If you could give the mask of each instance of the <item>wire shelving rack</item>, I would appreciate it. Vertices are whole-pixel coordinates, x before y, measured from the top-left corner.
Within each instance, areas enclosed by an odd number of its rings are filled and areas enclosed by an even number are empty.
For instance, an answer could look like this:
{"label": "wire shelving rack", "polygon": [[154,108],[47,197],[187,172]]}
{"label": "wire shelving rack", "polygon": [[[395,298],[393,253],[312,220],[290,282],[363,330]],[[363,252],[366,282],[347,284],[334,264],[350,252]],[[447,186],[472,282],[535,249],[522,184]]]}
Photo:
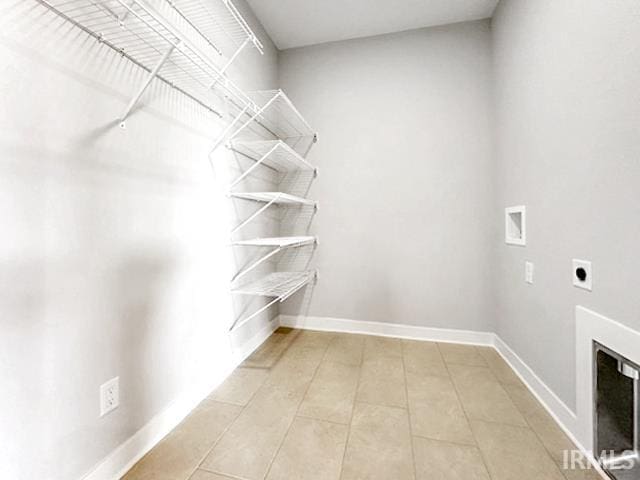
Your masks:
{"label": "wire shelving rack", "polygon": [[[319,205],[313,200],[281,191],[235,191],[260,165],[282,174],[304,171],[312,172],[312,178],[317,177],[317,169],[305,157],[317,139],[316,133],[282,90],[270,90],[249,93],[253,106],[246,106],[240,110],[214,144],[214,150],[223,144],[229,149],[252,160],[253,164],[239,175],[229,186],[230,197],[249,201],[259,202],[263,205],[231,231],[232,236],[273,206],[290,207],[313,207],[316,211]],[[274,272],[247,284],[231,289],[234,294],[268,297],[273,299],[262,307],[231,326],[231,330],[238,328],[274,304],[285,300],[317,278],[317,272],[312,271],[296,272]],[[286,249],[297,248],[307,245],[317,245],[317,238],[310,236],[260,238],[232,242],[235,247],[271,247],[268,251],[239,271],[232,280],[232,284],[266,261]]]}
{"label": "wire shelving rack", "polygon": [[[147,78],[139,87],[119,119],[121,127],[155,77],[182,92],[209,110],[221,116],[217,106],[220,92],[235,104],[252,112],[256,107],[252,99],[248,96],[226,76],[227,69],[245,47],[251,44],[261,52],[263,47],[230,0],[155,0],[37,0],[62,17],[148,72]],[[221,42],[235,45],[228,57],[223,54],[223,48],[218,45],[218,38],[225,34]]]}
{"label": "wire shelving rack", "polygon": [[[125,122],[155,78],[172,87],[220,117],[221,95],[231,111],[231,120],[215,142],[212,151],[224,143],[228,148],[253,160],[255,164],[232,184],[237,187],[255,168],[262,165],[282,173],[298,170],[312,171],[315,178],[317,171],[305,158],[317,138],[316,133],[282,90],[269,90],[246,93],[227,77],[228,68],[249,45],[263,53],[263,46],[231,0],[36,0],[99,42],[107,46],[145,71],[147,75],[119,117],[121,127],[125,129]],[[234,321],[229,330],[238,328],[277,302],[282,302],[317,278],[317,271],[275,272],[238,287],[232,287],[232,293],[270,298],[267,304],[243,319]],[[234,247],[270,248],[271,250],[235,275],[234,282],[282,250],[317,244],[317,238],[310,236],[260,238],[232,242]],[[231,197],[263,203],[261,208],[232,230],[233,234],[273,206],[318,206],[313,200],[282,192],[232,192]],[[257,133],[260,138],[247,140],[240,137]]]}

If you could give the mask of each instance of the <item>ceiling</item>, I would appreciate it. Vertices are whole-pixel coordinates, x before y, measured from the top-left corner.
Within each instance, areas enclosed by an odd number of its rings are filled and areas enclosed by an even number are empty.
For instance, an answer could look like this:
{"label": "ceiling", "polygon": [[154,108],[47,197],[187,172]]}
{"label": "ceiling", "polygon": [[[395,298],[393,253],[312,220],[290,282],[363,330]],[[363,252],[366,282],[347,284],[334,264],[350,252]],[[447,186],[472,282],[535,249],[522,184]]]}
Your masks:
{"label": "ceiling", "polygon": [[487,18],[491,16],[499,0],[247,0],[269,35],[279,49],[284,49],[321,43],[369,36],[418,28]]}

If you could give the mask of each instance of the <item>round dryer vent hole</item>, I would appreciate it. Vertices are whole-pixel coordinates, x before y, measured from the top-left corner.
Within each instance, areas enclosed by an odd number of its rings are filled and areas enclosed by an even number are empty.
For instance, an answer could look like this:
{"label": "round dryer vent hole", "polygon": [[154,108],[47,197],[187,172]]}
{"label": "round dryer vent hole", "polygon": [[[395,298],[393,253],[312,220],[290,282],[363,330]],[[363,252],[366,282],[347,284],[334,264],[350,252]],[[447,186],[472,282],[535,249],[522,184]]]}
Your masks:
{"label": "round dryer vent hole", "polygon": [[573,285],[580,288],[590,291],[592,290],[592,277],[591,262],[584,260],[573,259],[572,263],[573,269]]}

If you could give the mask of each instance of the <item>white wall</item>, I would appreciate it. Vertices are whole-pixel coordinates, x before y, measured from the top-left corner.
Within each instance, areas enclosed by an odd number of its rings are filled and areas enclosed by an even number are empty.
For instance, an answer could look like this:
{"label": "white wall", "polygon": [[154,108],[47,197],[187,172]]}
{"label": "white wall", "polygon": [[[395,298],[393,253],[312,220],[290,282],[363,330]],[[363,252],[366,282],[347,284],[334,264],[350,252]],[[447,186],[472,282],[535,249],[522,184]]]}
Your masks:
{"label": "white wall", "polygon": [[[604,1],[600,0],[502,0],[492,22],[495,71],[497,162],[497,204],[493,212],[495,224],[502,224],[502,209],[507,205],[526,204],[528,217],[527,248],[501,245],[498,251],[499,273],[496,277],[498,298],[497,332],[571,408],[575,408],[575,304],[583,305],[636,329],[640,329],[640,296],[636,291],[640,260],[637,252],[640,230],[640,66],[640,4],[635,0]],[[593,293],[577,289],[571,283],[571,258],[587,259],[593,261]],[[535,262],[535,285],[524,284],[524,260]]]}
{"label": "white wall", "polygon": [[[155,82],[142,110],[136,111],[122,131],[115,120],[144,76],[139,69],[55,16],[33,0],[4,4],[0,38],[0,253],[0,477],[8,479],[77,479],[166,407],[211,388],[232,364],[232,353],[225,330],[233,313],[227,289],[232,267],[227,247],[229,230],[234,218],[220,184],[213,179],[207,153],[222,123],[180,94]],[[246,53],[233,75],[247,88],[275,88],[277,84],[276,51],[262,30],[258,30],[267,54]],[[119,374],[121,408],[99,419],[98,385]],[[249,334],[265,324],[251,324]]]}
{"label": "white wall", "polygon": [[309,158],[320,167],[320,174],[309,195],[320,200],[320,209],[312,225],[321,242],[314,259],[322,277],[316,287],[283,306],[284,313],[296,314],[301,309],[310,315],[460,329],[490,330],[491,304],[492,178],[490,98],[491,57],[489,23],[482,21],[287,50],[279,55],[281,85],[321,135]]}

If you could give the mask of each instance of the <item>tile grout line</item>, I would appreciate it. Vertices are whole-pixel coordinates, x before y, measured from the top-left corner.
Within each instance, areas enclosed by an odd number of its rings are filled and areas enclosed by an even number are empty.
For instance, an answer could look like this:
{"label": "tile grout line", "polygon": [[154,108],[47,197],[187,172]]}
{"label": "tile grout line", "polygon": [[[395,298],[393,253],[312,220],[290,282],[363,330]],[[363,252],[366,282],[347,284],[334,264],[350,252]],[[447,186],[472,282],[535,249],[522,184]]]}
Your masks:
{"label": "tile grout line", "polygon": [[332,420],[328,420],[323,418],[314,417],[309,415],[297,414],[295,418],[299,418],[309,420],[313,420],[315,421],[327,423],[338,426],[348,426],[348,423],[343,423]]}
{"label": "tile grout line", "polygon": [[359,403],[370,406],[382,407],[397,410],[407,410],[407,408],[402,406],[385,404],[381,403],[376,403],[368,401],[361,400],[357,400],[356,404],[357,403]]}
{"label": "tile grout line", "polygon": [[[189,480],[200,468],[202,464],[211,452],[215,447],[219,441],[226,433],[240,416],[243,412],[246,406],[242,406],[240,410],[233,420],[229,424],[220,434],[212,444],[210,448],[205,452],[200,460],[190,472],[184,480]],[[233,406],[238,406],[237,404]]]}
{"label": "tile grout line", "polygon": [[489,468],[488,462],[484,454],[480,448],[478,440],[472,427],[471,422],[465,407],[460,397],[459,391],[457,386],[449,369],[449,365],[444,359],[438,343],[436,341],[436,345],[441,356],[446,369],[449,374],[450,381],[453,386],[458,401],[461,407],[469,428],[474,439],[475,443],[475,447],[479,453],[486,472],[490,479],[496,480],[494,476]]}
{"label": "tile grout line", "polygon": [[407,418],[409,426],[410,442],[410,446],[412,458],[413,466],[414,479],[418,478],[416,459],[414,444],[414,437],[412,423],[411,418],[411,410],[410,406],[409,397],[407,374],[405,360],[405,343],[400,339],[401,356],[401,360],[403,371],[405,390],[406,400]]}
{"label": "tile grout line", "polygon": [[[523,426],[509,425],[514,427],[518,427],[530,430],[538,440],[556,467],[563,478],[570,480],[554,457],[550,449],[545,444],[542,438],[532,426],[525,412],[520,409],[512,397],[505,385],[510,385],[509,383],[501,381],[499,377],[495,373],[490,361],[485,360],[490,370],[517,410],[522,416],[527,426]],[[533,398],[537,407],[542,409],[545,414],[547,413],[535,398]],[[521,386],[530,394],[528,387],[520,383],[514,385]],[[507,364],[507,368],[514,374],[513,369]],[[499,423],[501,422],[496,422],[486,421],[486,423]],[[554,421],[554,426],[557,426]],[[573,445],[570,439],[569,442]]]}
{"label": "tile grout line", "polygon": [[[530,395],[539,409],[546,415],[548,415],[548,413],[544,407],[533,395],[529,387],[519,378],[513,369],[504,359],[494,346],[493,351],[497,353],[501,361],[505,363],[506,367],[515,375],[518,380],[518,383],[511,383],[500,380],[494,373],[498,381],[526,422],[527,426],[521,428],[526,428],[532,431],[549,456],[560,472],[563,478],[570,480],[564,469],[560,465],[553,456],[553,452],[547,447],[542,438],[533,427],[528,417],[522,409],[517,405],[508,389],[504,385],[520,387],[524,389],[528,395]],[[575,447],[575,444],[567,437],[565,433],[561,431],[561,434],[566,437],[570,444]],[[554,427],[559,428],[556,421],[552,418]],[[487,361],[490,369],[493,373],[491,362]],[[601,475],[594,469],[589,469],[599,476]]]}
{"label": "tile grout line", "polygon": [[[550,449],[547,447],[542,438],[532,426],[527,415],[516,405],[516,409],[518,409],[525,420],[527,424],[527,428],[532,431],[549,456],[560,472],[563,478],[570,480],[554,457]],[[544,408],[534,399],[538,407],[544,411]],[[511,399],[511,396],[507,390],[507,394]],[[570,439],[568,439],[572,446],[574,446]],[[528,388],[526,393],[529,393]],[[566,436],[563,431],[562,434]],[[554,426],[556,426],[554,421]],[[546,412],[543,413],[547,414]]]}
{"label": "tile grout line", "polygon": [[[195,473],[199,470],[210,471],[203,468],[200,468],[206,459],[223,437],[242,415],[246,409],[258,393],[268,378],[266,376],[260,385],[247,401],[244,405],[236,405],[231,403],[219,402],[220,403],[225,403],[225,405],[232,405],[237,407],[241,407],[240,410],[236,416],[222,432],[200,460],[194,469],[185,480],[190,480],[194,473]],[[240,366],[239,364],[233,371],[232,374],[233,375]],[[271,373],[271,367],[267,369]]]}
{"label": "tile grout line", "polygon": [[[231,428],[241,416],[257,395],[264,385],[271,373],[272,369],[281,359],[284,353],[284,352],[279,355],[274,364],[265,369],[269,372],[260,385],[253,393],[245,404],[241,406],[241,409],[238,414],[213,443],[211,447],[202,458],[195,468],[185,480],[189,480],[198,469],[200,469],[209,472],[211,471],[200,467],[222,438]],[[240,364],[232,373],[232,374],[239,368],[243,368]],[[218,473],[225,475],[220,472],[210,472],[213,473]],[[290,346],[290,345],[284,350],[286,351]],[[291,343],[296,340],[294,338]]]}
{"label": "tile grout line", "polygon": [[362,373],[362,368],[364,361],[364,356],[365,340],[363,337],[362,342],[362,350],[360,358],[358,374],[358,380],[357,378],[355,393],[353,399],[351,411],[351,417],[349,423],[347,427],[347,436],[340,466],[340,470],[339,474],[338,479],[342,479],[347,448],[350,440],[354,414],[355,410],[355,406],[357,399]]}
{"label": "tile grout line", "polygon": [[[214,475],[225,477],[234,480],[249,480],[249,479],[231,474],[227,474],[202,468],[197,470],[196,469],[196,473],[199,470],[207,473],[216,474]],[[188,480],[192,480],[190,477]]]}
{"label": "tile grout line", "polygon": [[443,443],[456,446],[463,447],[477,447],[477,444],[463,443],[457,441],[438,439],[440,438],[434,438],[419,434],[413,434],[414,437],[425,440],[435,443]]}
{"label": "tile grout line", "polygon": [[[306,397],[307,394],[312,383],[315,378],[324,357],[329,346],[330,342],[328,342],[324,350],[323,354],[313,372],[313,374],[296,408],[296,410],[289,424],[285,433],[269,463],[267,470],[262,478],[265,479],[267,478],[276,459],[288,435],[295,420],[298,416],[298,413],[300,406]],[[296,338],[288,348],[294,345],[293,344],[299,335],[297,335]]]}

